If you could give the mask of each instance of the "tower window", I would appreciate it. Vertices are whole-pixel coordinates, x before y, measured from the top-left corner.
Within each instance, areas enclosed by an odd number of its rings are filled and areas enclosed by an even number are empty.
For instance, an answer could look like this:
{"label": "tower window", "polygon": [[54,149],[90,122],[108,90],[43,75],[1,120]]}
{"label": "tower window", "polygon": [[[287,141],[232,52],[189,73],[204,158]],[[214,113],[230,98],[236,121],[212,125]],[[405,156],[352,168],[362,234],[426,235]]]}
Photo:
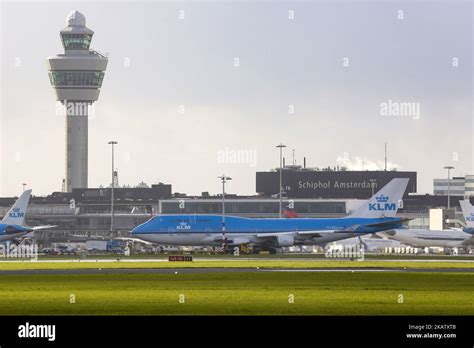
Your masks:
{"label": "tower window", "polygon": [[82,86],[101,87],[104,75],[104,72],[94,71],[50,71],[49,75],[52,86]]}
{"label": "tower window", "polygon": [[63,45],[65,49],[89,49],[92,38],[92,34],[61,34],[61,37]]}

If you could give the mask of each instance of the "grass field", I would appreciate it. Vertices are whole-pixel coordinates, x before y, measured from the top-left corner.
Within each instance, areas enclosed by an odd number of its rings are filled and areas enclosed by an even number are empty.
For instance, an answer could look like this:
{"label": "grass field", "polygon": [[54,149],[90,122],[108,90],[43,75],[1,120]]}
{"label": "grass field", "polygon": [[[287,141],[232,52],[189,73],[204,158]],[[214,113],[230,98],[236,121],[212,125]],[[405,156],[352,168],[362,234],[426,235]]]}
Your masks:
{"label": "grass field", "polygon": [[0,262],[0,270],[39,269],[98,269],[121,268],[204,268],[210,267],[225,268],[303,268],[311,269],[312,268],[362,267],[369,268],[434,268],[474,268],[474,262],[461,261],[457,262],[448,262],[428,260],[412,261],[414,262],[400,261],[369,260],[361,261],[334,261],[326,259],[320,260],[224,260],[181,262],[165,262],[142,261],[137,262],[129,261],[107,261],[89,262],[79,261],[49,262],[45,261],[37,262],[27,261],[7,262],[9,261]]}
{"label": "grass field", "polygon": [[[324,273],[250,272],[244,273],[152,274],[57,275],[2,275],[0,282],[0,315],[74,315],[78,314],[107,315],[257,315],[459,315],[474,315],[474,275],[466,273],[437,273],[353,272]],[[70,303],[71,295],[75,295],[75,303]],[[184,303],[179,303],[180,295],[184,295]],[[294,295],[294,303],[289,303],[290,295]],[[399,303],[399,295],[403,295],[403,303]]]}

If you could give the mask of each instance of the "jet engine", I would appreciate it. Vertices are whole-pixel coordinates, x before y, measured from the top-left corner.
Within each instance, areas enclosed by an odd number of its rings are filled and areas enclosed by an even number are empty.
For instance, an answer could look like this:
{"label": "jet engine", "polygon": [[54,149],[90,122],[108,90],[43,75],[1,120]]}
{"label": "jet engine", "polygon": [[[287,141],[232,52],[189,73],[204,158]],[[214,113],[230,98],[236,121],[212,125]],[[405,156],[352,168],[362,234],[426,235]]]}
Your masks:
{"label": "jet engine", "polygon": [[276,237],[277,243],[277,247],[284,247],[293,246],[294,244],[294,237],[291,235],[280,235]]}

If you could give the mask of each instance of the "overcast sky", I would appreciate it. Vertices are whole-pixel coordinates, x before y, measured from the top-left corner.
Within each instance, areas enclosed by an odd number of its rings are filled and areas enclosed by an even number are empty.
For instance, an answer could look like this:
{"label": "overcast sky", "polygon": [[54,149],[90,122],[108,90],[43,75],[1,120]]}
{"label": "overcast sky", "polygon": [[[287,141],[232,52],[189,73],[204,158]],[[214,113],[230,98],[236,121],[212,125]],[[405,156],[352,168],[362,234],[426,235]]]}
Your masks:
{"label": "overcast sky", "polygon": [[[285,152],[289,164],[294,148],[298,165],[306,155],[308,166],[334,166],[344,164],[354,168],[382,166],[384,154],[384,141],[388,142],[389,166],[418,172],[418,192],[432,194],[432,179],[446,176],[443,165],[455,166],[454,175],[473,174],[472,79],[472,4],[468,2],[296,2],[124,2],[5,2],[1,3],[1,44],[0,195],[18,195],[24,182],[39,196],[60,190],[65,167],[65,118],[59,115],[45,65],[46,58],[63,52],[58,32],[66,26],[65,18],[71,10],[79,10],[85,15],[88,27],[95,31],[91,47],[109,55],[109,63],[94,116],[89,122],[89,187],[110,183],[110,139],[117,139],[116,158],[120,184],[155,183],[159,181],[173,184],[173,191],[195,194],[221,191],[217,175],[224,173],[233,177],[226,190],[241,194],[255,194],[255,172],[279,166],[279,155],[275,145],[283,141],[288,147]],[[396,114],[397,103],[411,103],[406,116]]]}

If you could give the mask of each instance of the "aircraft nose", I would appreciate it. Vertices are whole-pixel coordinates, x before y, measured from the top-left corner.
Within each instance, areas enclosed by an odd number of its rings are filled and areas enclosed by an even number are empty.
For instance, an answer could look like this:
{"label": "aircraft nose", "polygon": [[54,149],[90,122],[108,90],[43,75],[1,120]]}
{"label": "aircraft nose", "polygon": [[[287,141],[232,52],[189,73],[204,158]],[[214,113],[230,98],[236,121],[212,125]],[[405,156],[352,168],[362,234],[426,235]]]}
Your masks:
{"label": "aircraft nose", "polygon": [[146,230],[148,221],[141,224],[132,229],[131,234],[138,234],[142,233]]}
{"label": "aircraft nose", "polygon": [[134,235],[132,234],[137,234],[141,232],[142,230],[142,225],[144,224],[141,224],[132,229],[131,234]]}

